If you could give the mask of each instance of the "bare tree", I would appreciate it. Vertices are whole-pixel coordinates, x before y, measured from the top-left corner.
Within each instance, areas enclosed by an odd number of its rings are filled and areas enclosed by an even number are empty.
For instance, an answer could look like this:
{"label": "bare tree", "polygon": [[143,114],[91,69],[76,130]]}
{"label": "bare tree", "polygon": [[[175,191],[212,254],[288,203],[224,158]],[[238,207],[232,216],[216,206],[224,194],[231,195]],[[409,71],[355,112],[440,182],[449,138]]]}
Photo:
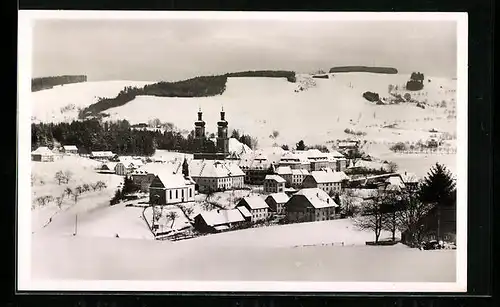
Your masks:
{"label": "bare tree", "polygon": [[361,230],[369,230],[374,232],[375,236],[375,243],[378,243],[383,226],[384,214],[382,210],[381,204],[374,199],[364,202],[362,211],[362,215],[355,219],[354,223],[357,228]]}
{"label": "bare tree", "polygon": [[173,211],[169,211],[166,217],[168,220],[172,221],[172,223],[170,227],[171,228],[173,227],[174,223],[178,216],[177,212]]}
{"label": "bare tree", "polygon": [[394,161],[393,163],[392,161],[388,163],[388,171],[392,173],[394,173],[398,171],[398,166]]}
{"label": "bare tree", "polygon": [[40,207],[45,207],[46,205],[54,200],[53,196],[49,195],[44,195],[46,196],[41,196],[36,198],[36,201]]}
{"label": "bare tree", "polygon": [[412,191],[406,191],[401,194],[402,208],[398,211],[397,216],[398,221],[397,221],[400,231],[407,231],[408,235],[409,235],[408,242],[411,246],[417,246],[420,242],[425,230],[422,228],[420,223],[424,216],[433,208],[433,204],[428,203],[424,203],[419,200],[417,193],[413,193]]}
{"label": "bare tree", "polygon": [[87,192],[91,190],[91,188],[89,184],[86,183],[82,185],[82,188],[83,192]]}
{"label": "bare tree", "polygon": [[69,183],[69,182],[71,179],[73,175],[74,174],[70,171],[68,170],[64,172],[64,181],[66,184]]}
{"label": "bare tree", "polygon": [[62,208],[62,206],[64,199],[64,193],[60,196],[55,198],[55,202],[59,210],[63,209]]}
{"label": "bare tree", "polygon": [[75,204],[77,203],[78,199],[83,192],[83,190],[82,186],[77,186],[73,191],[72,193],[74,202],[75,202]]}
{"label": "bare tree", "polygon": [[56,172],[55,176],[55,180],[57,181],[60,186],[61,182],[65,182],[65,178],[64,174],[61,170],[57,172]]}

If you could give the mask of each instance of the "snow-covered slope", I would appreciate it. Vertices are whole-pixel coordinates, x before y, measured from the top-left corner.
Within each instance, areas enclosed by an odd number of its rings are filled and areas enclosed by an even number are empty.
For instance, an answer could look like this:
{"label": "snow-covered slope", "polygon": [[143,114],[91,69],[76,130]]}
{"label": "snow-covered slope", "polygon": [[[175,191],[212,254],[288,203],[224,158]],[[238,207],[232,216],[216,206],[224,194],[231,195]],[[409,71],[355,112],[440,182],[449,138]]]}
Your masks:
{"label": "snow-covered slope", "polygon": [[[290,83],[284,78],[256,78],[248,77],[228,78],[225,92],[218,96],[198,98],[187,98],[140,96],[123,106],[107,110],[111,120],[126,119],[133,123],[146,122],[150,119],[158,118],[163,122],[173,122],[180,130],[193,130],[198,108],[202,107],[207,133],[216,132],[220,109],[223,105],[230,129],[236,129],[257,137],[260,147],[275,144],[287,144],[292,146],[301,138],[308,144],[324,143],[330,140],[352,136],[343,132],[346,128],[366,133],[364,138],[375,142],[394,141],[410,141],[425,140],[430,137],[429,130],[435,129],[452,133],[456,132],[456,119],[447,117],[455,107],[456,81],[451,79],[427,77],[423,91],[410,92],[411,97],[419,101],[427,101],[428,105],[425,109],[419,108],[413,103],[404,103],[397,105],[377,105],[366,100],[362,96],[365,91],[378,92],[381,98],[389,98],[388,88],[390,84],[399,87],[394,93],[406,94],[400,90],[408,79],[409,75],[389,75],[366,73],[339,73],[330,75],[330,79],[318,79],[306,74],[298,74],[296,83]],[[76,117],[78,107],[88,106],[100,96],[113,97],[126,85],[142,86],[148,82],[116,81],[107,81],[65,85],[48,90],[33,93],[34,106],[33,115],[36,119],[46,121],[68,120]],[[61,113],[61,108],[73,104],[75,109]],[[274,129],[280,133],[277,139],[269,138]],[[446,100],[447,108],[432,107],[440,103]],[[395,123],[398,127],[390,128],[383,127]]]}
{"label": "snow-covered slope", "polygon": [[99,97],[104,97],[108,98],[115,97],[125,86],[143,86],[152,82],[118,80],[116,81],[103,81],[76,83],[57,86],[50,89],[32,92],[32,118],[34,122],[42,121],[43,122],[58,122],[76,119],[78,115],[78,108],[84,108],[96,102]]}

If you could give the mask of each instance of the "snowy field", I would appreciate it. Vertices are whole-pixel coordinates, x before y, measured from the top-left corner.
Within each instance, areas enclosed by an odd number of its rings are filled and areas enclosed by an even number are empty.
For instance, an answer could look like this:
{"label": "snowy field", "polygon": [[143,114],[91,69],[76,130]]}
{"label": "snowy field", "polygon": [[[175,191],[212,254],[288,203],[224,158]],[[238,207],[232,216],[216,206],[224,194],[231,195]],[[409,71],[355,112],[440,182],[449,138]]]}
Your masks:
{"label": "snowy field", "polygon": [[418,282],[455,282],[455,250],[432,251],[421,251],[397,245],[389,247],[345,246],[284,247],[246,246],[241,245],[226,247],[220,245],[178,244],[182,242],[152,241],[110,238],[60,237],[43,237],[39,235],[33,237],[32,262],[32,279],[75,279],[126,280],[195,280],[199,281],[222,280],[247,281],[331,281]]}
{"label": "snowy field", "polygon": [[[108,206],[110,200],[116,191],[119,184],[123,182],[123,177],[117,175],[103,174],[98,173],[93,169],[101,163],[76,156],[64,156],[52,162],[31,162],[31,173],[33,177],[33,185],[31,188],[31,203],[19,205],[31,205],[33,209],[31,210],[32,231],[37,231],[47,223],[52,215],[52,222],[55,223],[59,220],[64,220],[65,216],[72,216],[99,208]],[[76,186],[86,184],[93,184],[99,181],[103,181],[107,187],[101,190],[83,192],[76,202],[70,197],[65,196],[60,210],[55,202],[51,202],[42,207],[36,201],[37,197],[44,196],[61,197],[66,188],[74,189]],[[64,183],[58,184],[55,178],[55,174],[59,171],[70,171],[72,174],[70,181],[66,184]]]}

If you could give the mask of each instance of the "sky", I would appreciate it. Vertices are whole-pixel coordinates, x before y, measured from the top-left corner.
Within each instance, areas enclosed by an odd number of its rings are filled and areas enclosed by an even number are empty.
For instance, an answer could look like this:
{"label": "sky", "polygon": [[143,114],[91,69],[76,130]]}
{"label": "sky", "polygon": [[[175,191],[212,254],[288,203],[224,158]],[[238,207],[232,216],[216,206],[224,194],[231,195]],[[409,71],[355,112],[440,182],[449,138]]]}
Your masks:
{"label": "sky", "polygon": [[38,77],[68,74],[86,74],[89,81],[105,80],[174,81],[201,75],[208,75],[247,70],[276,69],[308,73],[337,66],[358,65],[395,67],[401,73],[422,72],[426,75],[438,77],[456,77],[456,59],[457,42],[455,21],[332,21],[222,20],[167,20],[37,20],[33,29],[33,77]]}

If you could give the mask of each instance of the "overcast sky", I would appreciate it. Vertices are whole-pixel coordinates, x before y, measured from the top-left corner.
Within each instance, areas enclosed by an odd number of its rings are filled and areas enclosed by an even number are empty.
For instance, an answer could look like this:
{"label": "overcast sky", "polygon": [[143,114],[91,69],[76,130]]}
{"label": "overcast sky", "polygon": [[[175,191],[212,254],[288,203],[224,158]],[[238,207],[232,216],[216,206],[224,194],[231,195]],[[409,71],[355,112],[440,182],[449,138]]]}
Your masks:
{"label": "overcast sky", "polygon": [[326,70],[334,66],[357,65],[388,66],[397,68],[401,73],[423,72],[427,75],[451,77],[456,77],[456,23],[452,21],[260,21],[211,21],[207,20],[123,21],[70,20],[50,21],[46,20],[35,23],[33,38],[33,77],[68,74],[86,74],[90,80],[127,80],[150,81],[163,80],[172,81],[203,75],[248,70],[271,69],[294,70],[298,72],[310,72],[320,69]]}

